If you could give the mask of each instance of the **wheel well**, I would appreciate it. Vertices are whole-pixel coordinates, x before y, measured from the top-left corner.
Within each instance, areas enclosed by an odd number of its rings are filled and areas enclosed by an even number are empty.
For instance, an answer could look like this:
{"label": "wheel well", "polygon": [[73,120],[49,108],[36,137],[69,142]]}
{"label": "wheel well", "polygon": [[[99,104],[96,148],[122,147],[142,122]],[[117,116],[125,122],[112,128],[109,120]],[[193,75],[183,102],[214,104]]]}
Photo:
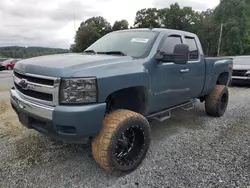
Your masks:
{"label": "wheel well", "polygon": [[223,73],[222,73],[218,76],[216,84],[223,85],[227,85],[228,83],[229,73],[225,72]]}
{"label": "wheel well", "polygon": [[107,106],[107,107],[106,111],[109,112],[112,110],[117,109],[125,109],[129,110],[142,114],[145,112],[146,108],[147,101],[146,88],[142,86],[137,86],[139,87],[132,87],[119,90],[109,95],[106,100]]}

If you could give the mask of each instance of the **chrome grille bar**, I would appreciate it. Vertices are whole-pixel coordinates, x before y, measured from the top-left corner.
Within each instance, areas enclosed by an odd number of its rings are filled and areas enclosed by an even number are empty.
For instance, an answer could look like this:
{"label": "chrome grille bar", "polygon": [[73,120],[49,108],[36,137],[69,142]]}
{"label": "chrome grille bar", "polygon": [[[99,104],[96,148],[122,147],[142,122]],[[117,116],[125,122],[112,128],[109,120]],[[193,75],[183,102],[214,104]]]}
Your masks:
{"label": "chrome grille bar", "polygon": [[[25,82],[29,85],[27,85],[27,89],[40,92],[45,93],[53,94],[54,90],[54,86],[50,86],[36,83],[28,81]],[[19,78],[15,76],[14,76],[14,82],[19,85],[22,86],[19,83],[23,80]]]}
{"label": "chrome grille bar", "polygon": [[[44,104],[52,106],[56,106],[59,102],[58,95],[59,97],[59,92],[60,78],[43,76],[39,75],[29,74],[19,74],[21,73],[15,74],[15,71],[13,74],[13,79],[15,88],[20,96],[25,99],[28,100],[42,104]],[[50,100],[46,100],[39,98],[39,94],[42,97],[44,93],[45,97],[49,95],[48,94],[52,95],[52,101],[51,98],[50,96]],[[53,85],[51,85],[41,84],[41,80],[36,80],[37,78],[40,79],[44,79],[45,83],[51,83],[51,81],[53,81]],[[26,91],[33,91],[31,92],[24,92]]]}

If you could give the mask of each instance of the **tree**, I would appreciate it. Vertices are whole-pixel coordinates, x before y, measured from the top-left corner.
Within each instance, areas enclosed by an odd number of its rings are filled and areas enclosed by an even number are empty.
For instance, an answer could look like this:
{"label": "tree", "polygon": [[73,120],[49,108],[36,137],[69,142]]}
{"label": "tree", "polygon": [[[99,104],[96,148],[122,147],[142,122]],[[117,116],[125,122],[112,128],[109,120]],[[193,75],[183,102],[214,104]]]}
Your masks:
{"label": "tree", "polygon": [[220,4],[217,6],[214,12],[214,21],[218,26],[219,27],[223,22],[223,31],[221,47],[221,53],[224,55],[240,55],[248,53],[248,52],[250,48],[250,26],[249,24],[250,20],[250,16],[249,12],[250,8],[250,2],[245,0],[221,0]]}
{"label": "tree", "polygon": [[101,37],[105,35],[111,31],[111,26],[104,18],[99,16],[100,17],[93,17],[88,19],[84,22],[81,23],[76,33],[75,39],[75,43],[72,45],[71,46],[71,50],[74,52],[81,52],[83,51],[89,46]]}
{"label": "tree", "polygon": [[115,21],[114,26],[113,24],[112,31],[114,31],[128,29],[129,24],[128,21],[123,19],[124,20],[119,21]]}
{"label": "tree", "polygon": [[171,29],[185,30],[188,31],[193,32],[197,31],[196,23],[197,25],[199,21],[200,21],[202,17],[201,17],[200,13],[196,12],[190,7],[186,7],[180,8],[179,4],[177,3],[170,5],[170,8],[166,8],[158,10],[160,19],[160,22],[163,27]]}
{"label": "tree", "polygon": [[159,13],[157,9],[155,8],[149,8],[147,9],[142,9],[138,11],[137,10],[135,21],[134,23],[134,27],[139,28],[146,28],[153,27],[155,28],[160,27],[160,22],[158,13]]}
{"label": "tree", "polygon": [[76,52],[77,51],[76,46],[75,44],[71,44],[70,49],[71,52]]}
{"label": "tree", "polygon": [[197,34],[199,37],[201,41],[201,43],[203,47],[204,52],[207,56],[216,55],[217,51],[218,41],[219,37],[220,29],[217,24],[217,23],[214,22],[213,16],[214,10],[212,9],[208,9],[205,11],[201,12],[202,19],[198,28]]}
{"label": "tree", "polygon": [[29,47],[13,46],[9,46],[7,47],[0,47],[0,56],[6,57],[9,58],[27,58],[39,56],[43,55],[56,54],[63,53],[67,53],[70,51],[66,49],[53,48],[37,47]]}

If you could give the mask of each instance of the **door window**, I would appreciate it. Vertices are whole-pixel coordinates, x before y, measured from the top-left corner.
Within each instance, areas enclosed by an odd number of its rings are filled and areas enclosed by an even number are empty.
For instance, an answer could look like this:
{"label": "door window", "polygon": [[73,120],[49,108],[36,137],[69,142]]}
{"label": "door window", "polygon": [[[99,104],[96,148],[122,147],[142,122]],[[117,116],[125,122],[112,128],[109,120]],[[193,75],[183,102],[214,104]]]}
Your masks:
{"label": "door window", "polygon": [[186,37],[185,38],[189,47],[189,61],[194,61],[199,59],[199,54],[198,49],[195,39],[196,38]]}
{"label": "door window", "polygon": [[161,51],[166,53],[168,54],[172,54],[174,52],[174,48],[176,44],[182,44],[182,40],[180,36],[171,36],[167,37],[162,45],[161,50]]}

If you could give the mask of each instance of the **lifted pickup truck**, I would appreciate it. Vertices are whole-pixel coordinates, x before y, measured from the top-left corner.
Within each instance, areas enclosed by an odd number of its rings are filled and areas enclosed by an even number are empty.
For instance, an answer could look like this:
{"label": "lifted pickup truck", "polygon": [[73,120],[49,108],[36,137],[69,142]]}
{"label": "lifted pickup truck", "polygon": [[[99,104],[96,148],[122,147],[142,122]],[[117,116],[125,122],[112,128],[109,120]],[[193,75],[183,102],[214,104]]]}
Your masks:
{"label": "lifted pickup truck", "polygon": [[14,87],[10,90],[12,107],[18,115],[20,122],[25,126],[36,130],[49,137],[71,142],[79,142],[84,143],[88,140],[92,142],[92,153],[96,162],[109,172],[129,172],[137,168],[146,156],[151,140],[150,134],[151,130],[149,122],[153,119],[163,121],[171,117],[171,109],[182,107],[187,110],[191,109],[195,101],[205,102],[205,109],[208,115],[216,117],[223,116],[227,107],[229,96],[227,86],[231,78],[232,70],[232,60],[221,60],[205,59],[199,39],[195,34],[183,31],[164,29],[129,29],[110,33],[99,39],[82,53],[76,54],[65,54],[36,57],[20,61],[15,65],[13,74],[14,80]]}

